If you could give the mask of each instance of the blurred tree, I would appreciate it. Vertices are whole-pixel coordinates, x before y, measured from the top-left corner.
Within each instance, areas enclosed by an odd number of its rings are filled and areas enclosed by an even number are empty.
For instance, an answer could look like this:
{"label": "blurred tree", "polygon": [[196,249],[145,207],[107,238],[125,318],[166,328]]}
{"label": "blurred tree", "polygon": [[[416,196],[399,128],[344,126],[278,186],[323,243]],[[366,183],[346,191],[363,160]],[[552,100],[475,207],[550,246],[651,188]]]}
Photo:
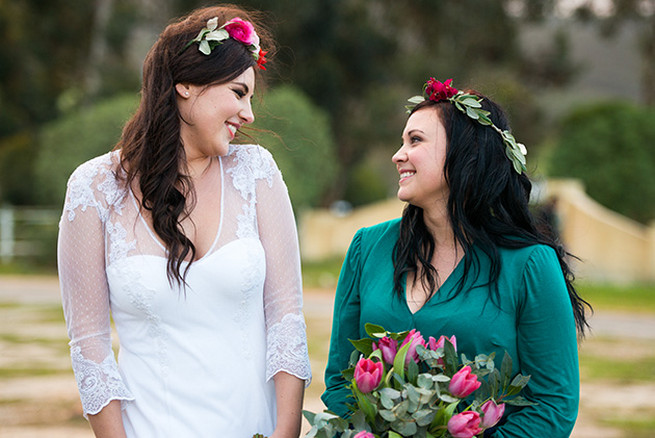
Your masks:
{"label": "blurred tree", "polygon": [[261,145],[271,151],[282,173],[289,190],[290,197],[296,211],[302,209],[319,205],[323,194],[334,182],[337,172],[337,164],[335,146],[327,113],[312,103],[310,99],[296,87],[283,85],[275,88],[268,92],[262,101],[258,102],[254,110],[257,117],[254,125],[255,131],[251,134]]}
{"label": "blurred tree", "polygon": [[39,141],[40,147],[35,162],[35,193],[41,203],[49,205],[59,205],[63,203],[67,180],[78,165],[94,157],[110,151],[119,139],[123,125],[135,110],[138,102],[137,94],[122,94],[78,110],[47,124],[41,131]]}
{"label": "blurred tree", "polygon": [[580,108],[574,111],[562,121],[559,141],[551,156],[550,170],[551,176],[580,178],[584,184],[589,195],[602,204],[611,209],[643,223],[655,219],[655,150],[652,146],[655,142],[655,110],[649,107],[642,107],[622,102],[609,102]]}

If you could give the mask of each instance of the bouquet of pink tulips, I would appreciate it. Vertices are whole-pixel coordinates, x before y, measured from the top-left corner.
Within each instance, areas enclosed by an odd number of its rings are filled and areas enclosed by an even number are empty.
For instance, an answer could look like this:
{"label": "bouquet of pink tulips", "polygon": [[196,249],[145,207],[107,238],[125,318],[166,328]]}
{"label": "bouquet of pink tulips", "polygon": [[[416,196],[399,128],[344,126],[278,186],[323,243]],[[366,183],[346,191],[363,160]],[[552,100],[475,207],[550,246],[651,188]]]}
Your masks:
{"label": "bouquet of pink tulips", "polygon": [[352,415],[345,419],[327,411],[320,413],[302,412],[312,426],[306,437],[330,438],[340,433],[342,438],[389,438],[412,437],[439,438],[470,438],[481,435],[485,430],[497,424],[504,414],[505,404],[521,405],[534,404],[517,395],[528,384],[529,376],[518,375],[512,378],[512,360],[506,353],[500,371],[494,366],[494,355],[479,354],[470,362],[463,353],[459,362],[455,336],[425,339],[417,330],[393,334],[378,325],[366,324],[365,328],[369,337],[352,342],[356,349],[351,357],[351,368],[342,372],[353,394]]}

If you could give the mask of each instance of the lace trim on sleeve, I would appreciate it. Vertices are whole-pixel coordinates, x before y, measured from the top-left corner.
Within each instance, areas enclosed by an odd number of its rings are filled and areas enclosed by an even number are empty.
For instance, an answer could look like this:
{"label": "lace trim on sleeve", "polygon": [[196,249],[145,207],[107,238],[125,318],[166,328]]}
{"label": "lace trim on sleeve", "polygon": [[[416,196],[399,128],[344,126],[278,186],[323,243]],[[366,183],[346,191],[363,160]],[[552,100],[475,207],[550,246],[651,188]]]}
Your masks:
{"label": "lace trim on sleeve", "polygon": [[267,333],[267,364],[266,377],[268,382],[275,374],[281,371],[286,372],[306,381],[306,385],[309,385],[311,378],[311,371],[308,354],[306,334],[306,327],[303,315],[290,313],[285,315],[281,321],[268,328]]}
{"label": "lace trim on sleeve", "polygon": [[89,414],[96,414],[106,406],[112,400],[130,401],[134,400],[134,397],[124,384],[120,375],[114,356],[110,353],[100,364],[83,357],[80,346],[73,346],[71,349],[72,364],[78,387],[85,417]]}

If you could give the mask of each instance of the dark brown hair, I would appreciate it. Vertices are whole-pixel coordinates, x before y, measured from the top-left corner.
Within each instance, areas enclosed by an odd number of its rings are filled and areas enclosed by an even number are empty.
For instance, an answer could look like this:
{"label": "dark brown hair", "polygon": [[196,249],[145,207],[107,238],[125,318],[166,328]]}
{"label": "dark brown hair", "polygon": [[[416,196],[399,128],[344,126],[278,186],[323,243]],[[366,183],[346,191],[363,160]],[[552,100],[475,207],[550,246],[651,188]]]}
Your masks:
{"label": "dark brown hair", "polygon": [[196,249],[181,227],[181,221],[189,215],[193,207],[195,197],[191,180],[185,173],[185,154],[180,135],[181,118],[176,102],[175,83],[186,83],[199,86],[221,84],[231,81],[252,66],[257,71],[256,60],[245,45],[231,38],[214,48],[209,56],[202,54],[195,43],[188,47],[188,43],[206,26],[208,20],[217,17],[219,26],[234,18],[239,17],[252,23],[261,40],[261,48],[271,51],[273,43],[268,32],[258,24],[259,13],[244,10],[233,5],[222,5],[195,10],[167,26],[148,53],[144,62],[140,104],[135,114],[125,125],[121,138],[115,148],[121,150],[120,162],[122,171],[119,176],[128,189],[137,182],[141,193],[140,208],[150,211],[154,230],[164,243],[167,250],[167,274],[169,281],[184,284],[190,262],[182,272],[183,261],[190,255],[191,263],[195,258]]}

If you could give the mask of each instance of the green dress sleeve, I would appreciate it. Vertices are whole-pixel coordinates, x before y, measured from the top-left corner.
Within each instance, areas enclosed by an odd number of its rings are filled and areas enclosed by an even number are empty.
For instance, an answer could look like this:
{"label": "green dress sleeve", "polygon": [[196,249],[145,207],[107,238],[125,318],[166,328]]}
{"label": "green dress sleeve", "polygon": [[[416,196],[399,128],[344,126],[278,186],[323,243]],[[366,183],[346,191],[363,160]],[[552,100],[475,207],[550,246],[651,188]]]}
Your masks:
{"label": "green dress sleeve", "polygon": [[519,366],[522,373],[530,375],[531,379],[523,394],[528,399],[539,404],[522,408],[509,415],[506,422],[496,430],[492,437],[514,438],[525,437],[561,438],[569,437],[576,420],[579,400],[579,378],[577,337],[571,304],[558,260],[551,247],[536,246],[526,263],[522,278],[523,286],[519,296],[517,327],[517,345]]}
{"label": "green dress sleeve", "polygon": [[333,321],[328,361],[325,373],[325,381],[326,389],[321,398],[327,408],[340,416],[345,417],[349,411],[346,405],[348,396],[352,393],[345,385],[347,384],[340,372],[347,368],[351,354],[354,348],[348,339],[360,339],[360,296],[359,289],[361,270],[361,245],[363,230],[359,230],[354,237],[347,252],[340,274],[337,286],[334,306]]}

